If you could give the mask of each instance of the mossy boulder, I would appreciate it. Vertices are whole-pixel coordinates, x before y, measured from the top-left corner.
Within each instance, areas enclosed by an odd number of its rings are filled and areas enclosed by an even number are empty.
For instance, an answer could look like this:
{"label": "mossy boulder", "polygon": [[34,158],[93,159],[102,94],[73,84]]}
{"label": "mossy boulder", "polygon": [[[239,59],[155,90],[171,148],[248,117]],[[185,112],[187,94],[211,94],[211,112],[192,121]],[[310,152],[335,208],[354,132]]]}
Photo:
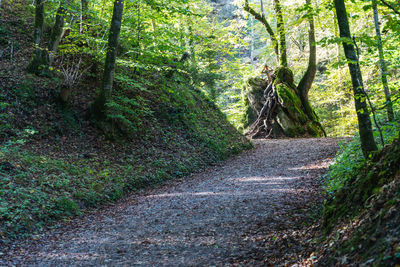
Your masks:
{"label": "mossy boulder", "polygon": [[263,95],[264,91],[266,88],[267,84],[265,80],[259,77],[248,78],[246,85],[246,90],[245,90],[249,105],[254,111],[257,114],[262,108],[265,101],[263,101]]}
{"label": "mossy boulder", "polygon": [[324,134],[319,125],[319,124],[314,121],[309,119],[303,109],[301,101],[295,90],[286,83],[281,83],[276,85],[276,89],[279,100],[281,107],[277,114],[276,121],[281,127],[285,135],[289,137],[311,136],[312,137],[322,137]]}
{"label": "mossy boulder", "polygon": [[294,88],[295,88],[294,83],[294,75],[292,71],[288,68],[284,67],[280,66],[282,67],[278,67],[275,71],[275,82],[276,84],[285,83]]}
{"label": "mossy boulder", "polygon": [[[248,133],[254,138],[264,135],[268,137],[273,136],[277,137],[281,136],[294,137],[320,137],[324,136],[323,127],[318,123],[318,119],[314,112],[310,115],[307,113],[296,87],[294,84],[294,78],[293,73],[290,69],[283,67],[278,67],[272,76],[275,91],[270,89],[267,80],[259,77],[254,77],[247,80],[245,90],[247,98],[244,102],[254,113],[258,117],[250,118],[249,108],[246,113],[247,126],[251,124],[250,119],[253,119],[256,125],[252,125]],[[257,130],[265,127],[264,134]]]}
{"label": "mossy boulder", "polygon": [[279,99],[282,105],[286,110],[290,118],[294,119],[299,122],[302,123],[306,123],[308,119],[306,115],[302,109],[302,104],[300,99],[297,95],[295,91],[284,83],[282,83],[277,85],[276,84],[276,88]]}

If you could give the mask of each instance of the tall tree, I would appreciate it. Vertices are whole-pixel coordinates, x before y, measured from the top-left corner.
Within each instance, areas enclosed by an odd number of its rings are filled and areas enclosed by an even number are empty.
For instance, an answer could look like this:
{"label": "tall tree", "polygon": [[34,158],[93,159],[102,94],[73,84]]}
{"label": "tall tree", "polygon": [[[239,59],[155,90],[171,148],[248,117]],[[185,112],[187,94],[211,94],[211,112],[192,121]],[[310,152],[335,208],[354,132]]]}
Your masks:
{"label": "tall tree", "polygon": [[35,45],[35,52],[33,58],[29,64],[27,68],[28,71],[35,74],[46,73],[53,62],[54,56],[57,51],[59,43],[63,35],[64,31],[65,18],[67,11],[64,5],[69,3],[69,0],[64,1],[64,0],[61,1],[55,18],[55,22],[52,28],[51,34],[47,49],[41,47],[43,31],[44,17],[44,0],[36,0],[35,29],[34,39]]}
{"label": "tall tree", "polygon": [[379,60],[381,76],[382,83],[385,95],[386,101],[386,107],[388,119],[389,121],[393,121],[394,119],[393,105],[391,100],[391,96],[388,84],[387,75],[387,69],[384,54],[381,35],[379,17],[378,13],[377,2],[376,0],[372,0],[372,5],[374,16],[374,23],[375,27],[376,35],[377,46],[379,54]]}
{"label": "tall tree", "polygon": [[[279,57],[279,62],[280,66],[276,71],[277,78],[274,85],[275,86],[282,84],[278,89],[278,95],[291,95],[290,99],[286,99],[286,103],[282,104],[275,104],[280,102],[275,93],[271,94],[272,100],[264,102],[272,107],[263,107],[260,112],[257,110],[259,117],[251,127],[250,133],[256,133],[252,136],[258,136],[259,130],[264,127],[269,129],[274,128],[273,124],[280,120],[279,126],[283,129],[285,135],[290,136],[299,136],[303,135],[320,136],[325,133],[318,119],[309,102],[308,94],[314,80],[316,72],[316,63],[317,57],[316,53],[315,36],[314,16],[311,4],[311,0],[306,0],[307,13],[306,14],[309,24],[308,36],[309,38],[309,57],[307,69],[300,81],[298,85],[294,85],[293,73],[288,67],[285,26],[283,18],[282,7],[279,0],[274,0],[274,7],[277,23],[276,34],[266,19],[264,14],[256,11],[249,5],[249,1],[245,0],[244,5],[244,10],[253,15],[255,19],[261,22],[265,27],[275,45],[276,53]],[[281,115],[276,112],[276,105],[283,105],[282,109]],[[279,92],[286,86],[289,92]],[[263,114],[264,110],[269,110],[266,114],[271,113],[265,117]],[[279,36],[279,46],[276,39],[275,35]],[[256,84],[249,80],[249,85],[252,83],[251,87]],[[262,121],[270,121],[262,126]],[[274,116],[280,116],[280,119],[274,118]],[[262,81],[257,83],[262,85]],[[259,109],[254,106],[253,109]],[[283,113],[287,113],[286,115],[282,115]]]}
{"label": "tall tree", "polygon": [[317,59],[315,39],[315,30],[314,21],[313,10],[311,6],[311,0],[306,0],[306,5],[308,10],[307,15],[308,20],[309,24],[309,55],[308,66],[306,71],[299,83],[297,87],[299,94],[301,100],[306,112],[309,116],[314,116],[313,111],[308,99],[308,95],[316,74],[316,65]]}
{"label": "tall tree", "polygon": [[80,3],[80,33],[82,33],[84,24],[84,20],[85,22],[89,17],[88,8],[88,4],[89,6],[88,0],[81,0]]}
{"label": "tall tree", "polygon": [[48,52],[49,50],[48,59],[48,65],[52,65],[55,53],[57,52],[58,46],[61,39],[63,35],[64,31],[65,17],[67,13],[67,11],[64,5],[69,4],[69,0],[65,0],[65,2],[61,2],[56,14],[54,26],[53,26],[51,35],[48,46]]}
{"label": "tall tree", "polygon": [[[272,28],[266,18],[264,12],[261,13],[261,14],[256,11],[251,7],[250,8],[249,2],[250,1],[246,0],[245,1],[243,9],[250,14],[257,20],[263,24],[266,29],[266,30],[270,36],[271,40],[275,50],[274,50],[278,60],[279,62],[279,49],[278,42],[276,38],[274,30]],[[263,3],[261,0],[261,6],[263,11]]]}
{"label": "tall tree", "polygon": [[124,4],[124,0],[115,0],[114,5],[113,11],[113,15],[111,21],[110,31],[109,35],[107,51],[104,70],[101,90],[98,96],[92,106],[92,110],[96,116],[104,116],[105,111],[106,103],[111,97],[112,93],[113,79],[114,74],[118,42],[121,28]]}
{"label": "tall tree", "polygon": [[277,31],[279,38],[279,45],[280,61],[280,65],[284,67],[288,67],[287,54],[286,39],[286,35],[283,16],[282,12],[282,8],[279,0],[274,0],[274,7],[276,15],[277,21]]}
{"label": "tall tree", "polygon": [[42,52],[41,45],[43,33],[44,19],[45,15],[44,8],[44,0],[35,0],[35,11],[34,32],[34,43],[35,49],[33,58],[29,64],[27,68],[28,71],[32,73],[36,73],[38,70],[41,63],[40,61],[42,57]]}
{"label": "tall tree", "polygon": [[348,61],[348,65],[350,72],[353,88],[355,107],[357,115],[359,131],[361,142],[361,146],[364,156],[367,157],[372,152],[377,151],[377,146],[373,137],[372,127],[364,89],[361,72],[360,68],[358,64],[358,59],[352,42],[348,19],[344,0],[334,0],[338,23],[339,27],[340,37],[344,39],[343,46],[346,58]]}

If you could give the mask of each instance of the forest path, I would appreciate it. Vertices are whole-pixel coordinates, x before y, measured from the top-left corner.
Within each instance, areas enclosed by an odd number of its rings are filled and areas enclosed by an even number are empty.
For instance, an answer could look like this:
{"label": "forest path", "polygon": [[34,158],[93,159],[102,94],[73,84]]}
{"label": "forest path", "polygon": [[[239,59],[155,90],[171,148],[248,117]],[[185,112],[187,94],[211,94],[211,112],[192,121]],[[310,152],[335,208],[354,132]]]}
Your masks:
{"label": "forest path", "polygon": [[[241,154],[219,165],[202,172],[178,181],[171,181],[157,189],[148,189],[121,202],[80,219],[73,220],[65,229],[56,230],[39,245],[23,257],[25,262],[21,265],[38,266],[212,266],[247,265],[253,266],[266,264],[265,258],[274,251],[268,250],[269,245],[265,238],[269,233],[283,229],[292,230],[297,227],[288,217],[298,215],[304,207],[310,204],[318,193],[319,183],[318,177],[329,165],[330,160],[336,153],[338,139],[323,138],[325,139],[301,139],[259,140],[255,141],[255,149]],[[261,249],[259,240],[264,240]]]}

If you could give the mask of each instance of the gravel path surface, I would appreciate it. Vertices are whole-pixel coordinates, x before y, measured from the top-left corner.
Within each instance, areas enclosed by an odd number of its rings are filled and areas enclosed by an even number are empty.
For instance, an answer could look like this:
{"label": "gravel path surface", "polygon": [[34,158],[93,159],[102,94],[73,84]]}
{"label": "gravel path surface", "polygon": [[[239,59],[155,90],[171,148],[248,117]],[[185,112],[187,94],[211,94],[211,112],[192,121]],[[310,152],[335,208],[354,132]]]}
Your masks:
{"label": "gravel path surface", "polygon": [[[171,181],[157,189],[150,189],[126,199],[122,202],[92,214],[82,219],[73,220],[64,230],[56,230],[29,254],[29,259],[25,257],[23,265],[36,266],[200,266],[263,265],[266,247],[258,248],[258,240],[264,237],[272,229],[277,229],[284,223],[288,227],[288,220],[283,219],[289,210],[307,204],[319,185],[318,177],[329,165],[330,160],[336,153],[338,139],[304,139],[256,140],[254,149],[198,174],[178,181]],[[243,261],[247,254],[258,259]]]}

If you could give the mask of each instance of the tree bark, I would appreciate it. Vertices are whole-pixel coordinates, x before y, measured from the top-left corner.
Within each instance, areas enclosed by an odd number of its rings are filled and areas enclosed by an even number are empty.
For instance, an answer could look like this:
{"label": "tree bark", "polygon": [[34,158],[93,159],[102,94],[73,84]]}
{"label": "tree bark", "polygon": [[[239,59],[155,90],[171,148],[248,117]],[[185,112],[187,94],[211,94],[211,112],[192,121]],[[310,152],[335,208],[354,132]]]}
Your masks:
{"label": "tree bark", "polygon": [[88,7],[88,0],[81,0],[80,3],[80,33],[82,33],[83,32],[84,22],[85,21],[89,18]]}
{"label": "tree bark", "polygon": [[365,157],[368,157],[370,153],[378,150],[377,146],[373,137],[372,127],[363,86],[361,71],[359,66],[357,63],[358,59],[352,43],[351,42],[351,34],[348,21],[346,9],[344,2],[344,0],[334,0],[338,23],[339,27],[340,37],[347,40],[343,42],[343,46],[347,60],[353,86],[354,99],[355,103],[355,107],[358,119],[358,124],[362,150]]}
{"label": "tree bark", "polygon": [[279,36],[279,47],[280,65],[284,67],[288,66],[287,56],[286,37],[284,22],[281,5],[280,4],[279,0],[274,0],[274,7],[277,18],[277,32]]}
{"label": "tree bark", "polygon": [[87,19],[88,19],[89,16],[88,11],[89,11],[88,4],[89,6],[88,0],[81,0],[82,15],[82,19],[83,21]]}
{"label": "tree bark", "polygon": [[[304,108],[306,113],[310,119],[316,119],[313,111],[309,103],[308,98],[308,94],[311,87],[313,83],[316,73],[316,65],[317,57],[316,53],[315,34],[314,18],[312,13],[308,18],[309,24],[309,55],[308,66],[306,71],[299,83],[297,87],[298,92]],[[311,0],[306,0],[306,4],[310,9],[312,11],[311,4]]]}
{"label": "tree bark", "polygon": [[65,18],[67,11],[63,4],[69,4],[69,0],[68,0],[64,2],[61,2],[56,15],[54,26],[53,26],[51,35],[48,47],[49,54],[48,55],[48,62],[49,66],[51,66],[53,62],[54,56],[57,51],[59,43],[63,35],[63,31],[65,22]]}
{"label": "tree bark", "polygon": [[[339,38],[338,24],[336,18],[336,12],[333,8],[333,15],[334,29],[334,33],[336,38]],[[337,63],[339,63],[340,63],[341,59],[341,47],[339,42],[337,42]],[[339,64],[338,65],[339,68]]]}
{"label": "tree bark", "polygon": [[[35,27],[34,40],[36,48],[35,49],[35,53],[33,58],[28,66],[27,70],[32,73],[48,75],[48,68],[52,65],[54,57],[63,34],[64,24],[66,14],[66,10],[64,6],[65,3],[62,1],[57,11],[55,22],[53,27],[48,45],[47,50],[40,47],[42,41],[44,18],[44,0],[36,0],[37,4],[35,18]],[[69,4],[69,0],[65,2]]]}
{"label": "tree bark", "polygon": [[113,13],[110,29],[107,52],[103,77],[102,86],[101,90],[99,95],[93,104],[92,110],[96,116],[104,116],[105,113],[106,101],[110,99],[112,94],[113,76],[114,76],[116,57],[116,51],[118,44],[122,20],[123,10],[124,4],[124,0],[115,0],[114,4]]}
{"label": "tree bark", "polygon": [[379,18],[377,4],[376,0],[372,0],[372,4],[374,16],[374,22],[376,34],[377,46],[379,54],[379,60],[381,76],[382,83],[386,100],[386,107],[388,119],[388,121],[393,121],[394,119],[393,105],[391,100],[391,96],[388,84],[387,75],[387,70],[385,61],[381,35]]}
{"label": "tree bark", "polygon": [[27,71],[31,73],[35,73],[38,71],[39,67],[41,64],[40,60],[42,57],[42,53],[43,49],[41,47],[43,33],[44,19],[45,14],[44,11],[44,0],[36,0],[35,3],[35,11],[34,32],[34,44],[35,48],[34,55],[27,68]]}

